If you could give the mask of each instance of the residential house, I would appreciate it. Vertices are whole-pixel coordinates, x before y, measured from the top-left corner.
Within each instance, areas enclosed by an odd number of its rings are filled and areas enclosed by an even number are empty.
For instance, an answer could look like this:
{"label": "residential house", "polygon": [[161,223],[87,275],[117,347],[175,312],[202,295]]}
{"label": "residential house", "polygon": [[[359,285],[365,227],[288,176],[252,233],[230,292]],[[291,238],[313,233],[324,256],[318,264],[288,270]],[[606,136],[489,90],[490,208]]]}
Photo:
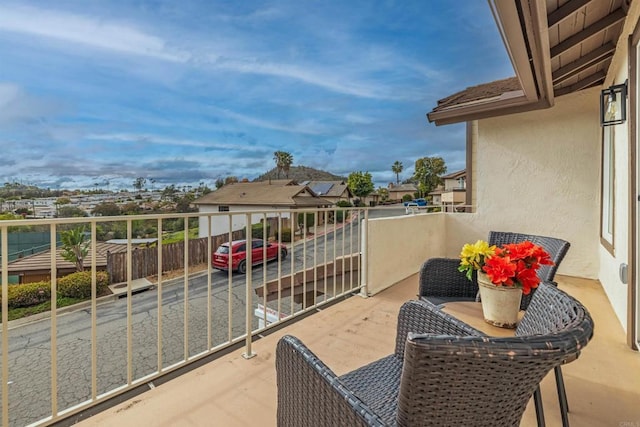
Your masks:
{"label": "residential house", "polygon": [[433,205],[445,205],[449,207],[453,210],[455,205],[463,205],[468,204],[466,198],[466,169],[442,176],[443,184],[428,194],[432,199],[431,201]]}
{"label": "residential house", "polygon": [[[14,260],[8,264],[8,274],[12,276],[17,276],[19,284],[51,280],[51,251],[47,250],[38,253]],[[123,252],[127,250],[126,242],[114,243],[96,242],[96,267],[98,271],[107,269],[107,254],[112,253]],[[56,249],[56,276],[61,277],[76,272],[75,264],[64,259],[61,254],[63,249],[60,247]],[[84,261],[85,270],[90,269],[92,264],[91,253],[90,250]]]}
{"label": "residential house", "polygon": [[[200,216],[199,221],[199,237],[207,237],[209,229],[211,235],[218,235],[229,231],[229,222],[231,217],[231,230],[235,231],[245,228],[247,221],[247,214],[243,214],[228,216],[227,212],[245,211],[260,211],[260,213],[250,214],[252,225],[271,218],[277,222],[279,216],[283,221],[281,226],[291,228],[294,232],[298,227],[297,218],[290,218],[290,213],[279,213],[278,211],[293,209],[313,209],[329,207],[333,205],[331,201],[320,197],[306,185],[299,185],[293,180],[271,180],[258,182],[241,182],[228,184],[194,201],[200,213],[223,213],[223,215],[211,215],[211,228],[209,228],[208,217]],[[317,221],[317,225],[324,223],[324,218],[320,217]],[[264,210],[269,213],[263,214]]]}
{"label": "residential house", "polygon": [[389,200],[401,201],[405,195],[409,195],[413,199],[418,191],[418,190],[415,184],[411,183],[397,184],[389,183],[388,188],[389,196]]}
{"label": "residential house", "polygon": [[[467,123],[467,191],[474,208],[472,223],[480,238],[490,229],[512,230],[556,236],[571,241],[571,248],[561,268],[562,273],[599,280],[626,332],[628,345],[637,350],[640,326],[638,279],[639,236],[638,183],[640,165],[638,127],[640,27],[640,3],[626,0],[549,2],[541,1],[508,1],[490,0],[490,4],[517,76],[468,88],[440,100],[428,115],[428,120],[439,125]],[[616,124],[601,127],[601,113],[614,113],[621,119]],[[602,91],[616,85],[617,99]],[[619,117],[622,111],[628,112],[626,120]],[[465,236],[465,240],[473,240],[474,236]]]}
{"label": "residential house", "polygon": [[318,196],[335,204],[340,201],[346,201],[350,203],[352,202],[353,196],[345,181],[304,181],[299,184],[302,185],[306,185]]}

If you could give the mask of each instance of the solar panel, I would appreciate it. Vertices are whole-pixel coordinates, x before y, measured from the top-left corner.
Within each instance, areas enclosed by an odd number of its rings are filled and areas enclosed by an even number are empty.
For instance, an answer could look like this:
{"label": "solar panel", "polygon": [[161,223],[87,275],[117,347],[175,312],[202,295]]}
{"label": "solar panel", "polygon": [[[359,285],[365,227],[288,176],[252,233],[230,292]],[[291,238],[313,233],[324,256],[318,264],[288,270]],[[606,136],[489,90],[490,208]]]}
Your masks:
{"label": "solar panel", "polygon": [[324,195],[328,193],[332,187],[334,183],[319,183],[310,188],[314,191],[313,192],[319,195]]}

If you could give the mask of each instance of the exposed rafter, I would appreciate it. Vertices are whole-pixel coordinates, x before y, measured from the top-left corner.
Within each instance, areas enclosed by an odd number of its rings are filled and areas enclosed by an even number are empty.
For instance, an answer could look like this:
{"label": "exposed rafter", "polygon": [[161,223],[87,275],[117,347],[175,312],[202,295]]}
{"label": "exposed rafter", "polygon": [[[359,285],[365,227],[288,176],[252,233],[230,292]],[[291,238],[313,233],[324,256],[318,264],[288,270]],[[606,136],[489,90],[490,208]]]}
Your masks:
{"label": "exposed rafter", "polygon": [[554,85],[558,84],[572,77],[588,68],[610,59],[612,57],[615,50],[615,45],[611,42],[610,42],[600,47],[572,62],[560,68],[552,73],[552,77]]}
{"label": "exposed rafter", "polygon": [[555,91],[555,95],[558,96],[581,90],[603,82],[606,76],[606,71],[599,71],[569,86],[559,89]]}
{"label": "exposed rafter", "polygon": [[548,21],[548,26],[551,27],[570,17],[579,9],[584,6],[592,0],[571,0],[566,3],[548,15],[547,19]]}
{"label": "exposed rafter", "polygon": [[568,38],[551,49],[550,54],[551,58],[556,57],[562,53],[592,36],[608,28],[625,19],[626,14],[622,8],[618,8],[617,10],[598,21],[576,34]]}

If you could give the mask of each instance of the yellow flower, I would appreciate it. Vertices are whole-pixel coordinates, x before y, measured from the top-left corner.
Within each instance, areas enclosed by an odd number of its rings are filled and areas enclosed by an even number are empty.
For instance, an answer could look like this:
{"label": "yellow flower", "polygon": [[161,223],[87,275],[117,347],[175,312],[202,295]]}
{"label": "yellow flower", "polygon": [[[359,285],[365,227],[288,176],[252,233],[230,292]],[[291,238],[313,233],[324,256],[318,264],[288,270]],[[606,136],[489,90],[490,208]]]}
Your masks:
{"label": "yellow flower", "polygon": [[467,277],[471,278],[471,274],[472,270],[479,270],[484,264],[485,258],[494,254],[496,247],[495,245],[490,246],[486,241],[480,240],[473,244],[465,244],[462,249],[460,256],[461,260],[459,270],[467,273]]}

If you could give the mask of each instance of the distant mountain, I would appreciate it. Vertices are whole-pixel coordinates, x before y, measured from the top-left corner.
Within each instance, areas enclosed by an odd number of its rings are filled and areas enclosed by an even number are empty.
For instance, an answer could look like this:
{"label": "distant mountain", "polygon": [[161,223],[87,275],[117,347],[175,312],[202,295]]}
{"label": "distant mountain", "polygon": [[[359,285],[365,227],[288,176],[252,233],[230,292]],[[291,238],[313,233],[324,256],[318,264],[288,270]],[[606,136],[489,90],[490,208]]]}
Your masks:
{"label": "distant mountain", "polygon": [[[298,182],[307,181],[333,181],[342,180],[346,181],[347,177],[342,177],[328,172],[304,166],[291,166],[288,175],[288,179],[292,179]],[[253,180],[254,182],[261,181],[266,181],[270,179],[278,179],[277,172],[277,168],[274,168]],[[279,179],[285,179],[287,178],[284,173],[280,173]]]}

